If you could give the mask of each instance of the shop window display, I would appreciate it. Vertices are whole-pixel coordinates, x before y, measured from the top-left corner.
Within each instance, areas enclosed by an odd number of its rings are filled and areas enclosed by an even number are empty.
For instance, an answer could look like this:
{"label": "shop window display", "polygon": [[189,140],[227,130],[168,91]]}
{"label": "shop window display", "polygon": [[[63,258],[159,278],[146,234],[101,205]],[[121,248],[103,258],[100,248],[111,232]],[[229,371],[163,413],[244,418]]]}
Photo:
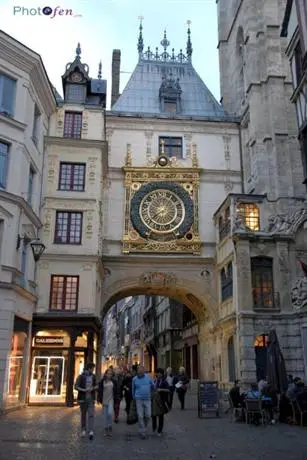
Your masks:
{"label": "shop window display", "polygon": [[21,397],[22,382],[23,378],[24,356],[25,348],[26,346],[27,334],[22,332],[18,332],[13,334],[12,338],[11,351],[10,355],[8,359],[8,368],[7,397],[7,405],[13,405],[19,402]]}

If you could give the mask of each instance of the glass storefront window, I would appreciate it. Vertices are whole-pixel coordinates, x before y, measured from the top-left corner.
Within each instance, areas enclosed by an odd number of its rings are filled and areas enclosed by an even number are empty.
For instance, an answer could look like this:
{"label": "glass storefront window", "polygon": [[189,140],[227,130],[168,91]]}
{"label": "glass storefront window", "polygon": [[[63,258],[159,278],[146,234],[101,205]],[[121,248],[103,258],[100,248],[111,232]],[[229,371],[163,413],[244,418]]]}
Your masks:
{"label": "glass storefront window", "polygon": [[27,334],[23,332],[17,332],[19,333],[14,333],[12,337],[11,350],[8,360],[8,365],[9,373],[8,371],[7,394],[7,404],[11,405],[19,402],[21,395],[24,361],[24,355],[26,344]]}
{"label": "glass storefront window", "polygon": [[66,393],[67,369],[68,350],[35,350],[32,363],[32,370],[30,388],[30,402],[42,402],[50,399],[52,401],[57,402],[61,402],[65,401]]}

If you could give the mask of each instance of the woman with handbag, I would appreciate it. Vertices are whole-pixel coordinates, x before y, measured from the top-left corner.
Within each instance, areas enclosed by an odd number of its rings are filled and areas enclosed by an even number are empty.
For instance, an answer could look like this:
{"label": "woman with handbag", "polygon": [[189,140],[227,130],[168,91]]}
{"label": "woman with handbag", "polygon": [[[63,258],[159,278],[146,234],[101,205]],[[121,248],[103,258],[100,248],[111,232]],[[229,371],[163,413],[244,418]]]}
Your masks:
{"label": "woman with handbag", "polygon": [[154,383],[154,389],[152,393],[152,429],[154,433],[157,431],[158,436],[161,436],[163,430],[164,422],[164,415],[169,412],[168,401],[169,403],[169,386],[165,378],[163,369],[158,368],[156,374],[156,379]]}

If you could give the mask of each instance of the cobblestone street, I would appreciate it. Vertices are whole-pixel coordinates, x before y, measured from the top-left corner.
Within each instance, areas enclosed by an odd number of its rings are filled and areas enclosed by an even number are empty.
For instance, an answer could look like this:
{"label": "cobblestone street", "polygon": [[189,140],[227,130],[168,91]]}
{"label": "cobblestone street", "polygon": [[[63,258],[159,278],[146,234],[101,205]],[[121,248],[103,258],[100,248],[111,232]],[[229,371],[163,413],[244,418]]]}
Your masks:
{"label": "cobblestone street", "polygon": [[190,407],[184,412],[179,411],[176,406],[166,418],[165,434],[160,439],[150,433],[149,440],[140,440],[137,434],[137,426],[127,426],[124,421],[124,413],[121,414],[121,422],[114,427],[113,439],[104,439],[103,432],[101,408],[97,409],[95,438],[93,442],[80,438],[79,419],[79,408],[43,408],[31,407],[11,413],[0,418],[0,460],[89,460],[102,459],[107,452],[109,458],[128,460],[149,460],[153,459],[186,460],[209,459],[211,454],[215,455],[217,460],[247,459],[252,460],[306,460],[307,444],[307,432],[305,428],[282,425],[259,427],[234,423],[225,415],[218,419],[198,419],[196,410]]}

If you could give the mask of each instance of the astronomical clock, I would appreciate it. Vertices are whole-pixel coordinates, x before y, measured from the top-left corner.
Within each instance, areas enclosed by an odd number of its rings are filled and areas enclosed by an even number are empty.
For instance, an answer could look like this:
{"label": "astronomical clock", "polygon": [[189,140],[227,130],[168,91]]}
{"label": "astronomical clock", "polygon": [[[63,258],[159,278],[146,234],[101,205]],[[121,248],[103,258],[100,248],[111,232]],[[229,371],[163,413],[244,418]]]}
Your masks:
{"label": "astronomical clock", "polygon": [[196,155],[192,159],[192,167],[181,166],[166,156],[161,155],[147,167],[132,167],[130,147],[128,147],[125,169],[125,224],[122,245],[123,253],[179,253],[200,254],[200,244],[198,220],[198,195],[200,170],[198,166]]}

